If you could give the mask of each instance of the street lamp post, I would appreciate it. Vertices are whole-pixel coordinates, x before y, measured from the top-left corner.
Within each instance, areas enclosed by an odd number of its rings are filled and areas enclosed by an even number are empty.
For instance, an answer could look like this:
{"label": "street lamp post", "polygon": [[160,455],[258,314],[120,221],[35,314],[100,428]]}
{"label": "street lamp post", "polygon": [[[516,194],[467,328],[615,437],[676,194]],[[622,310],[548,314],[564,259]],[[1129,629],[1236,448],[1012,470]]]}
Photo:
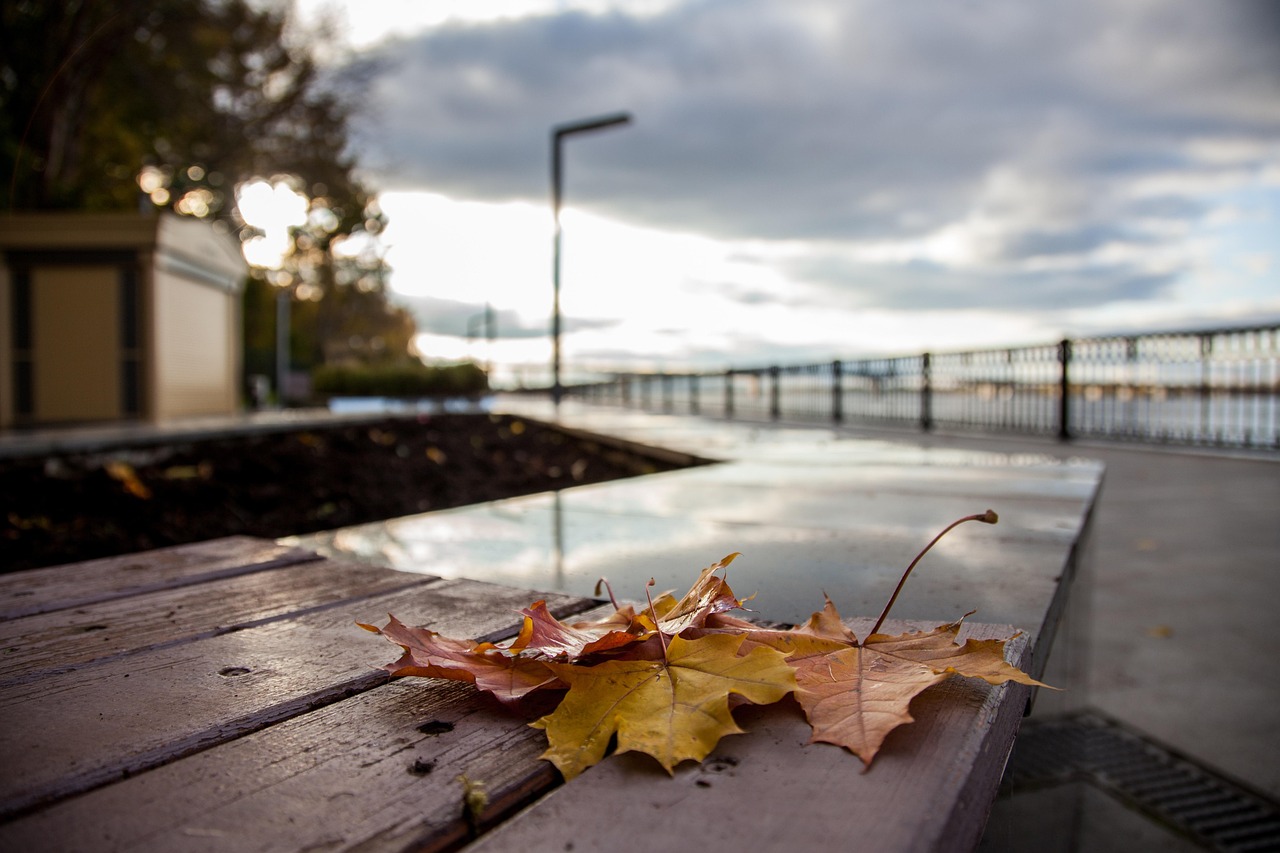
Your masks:
{"label": "street lamp post", "polygon": [[275,372],[277,403],[279,408],[286,408],[286,387],[290,370],[291,306],[295,283],[289,274],[282,272],[279,276],[281,281],[276,284],[276,363]]}
{"label": "street lamp post", "polygon": [[560,336],[561,332],[560,285],[561,236],[560,211],[562,196],[562,144],[564,139],[572,135],[598,130],[629,123],[632,119],[629,113],[621,112],[553,126],[552,131],[552,160],[551,164],[552,204],[554,220],[553,287],[552,341],[553,347],[552,370],[552,398],[554,406],[559,407],[563,393],[560,374],[561,360]]}
{"label": "street lamp post", "polygon": [[290,295],[287,288],[280,287],[276,294],[276,380],[277,402],[280,408],[285,408],[285,384],[289,368],[290,306]]}
{"label": "street lamp post", "polygon": [[492,363],[492,350],[497,330],[495,313],[490,303],[486,301],[484,311],[480,314],[469,317],[467,328],[467,340],[469,345],[477,336],[477,327],[482,325],[484,332],[484,337],[487,343],[485,369],[485,373],[491,373]]}

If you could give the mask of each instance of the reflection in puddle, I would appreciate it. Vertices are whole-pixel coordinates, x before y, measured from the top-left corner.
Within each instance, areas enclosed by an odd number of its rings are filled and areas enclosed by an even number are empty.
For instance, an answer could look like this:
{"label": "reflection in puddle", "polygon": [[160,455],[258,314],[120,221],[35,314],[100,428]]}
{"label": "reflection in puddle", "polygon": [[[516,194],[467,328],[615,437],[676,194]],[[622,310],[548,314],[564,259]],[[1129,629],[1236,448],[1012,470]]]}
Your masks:
{"label": "reflection in puddle", "polygon": [[1098,482],[1097,464],[1062,464],[1032,453],[1016,456],[912,447],[876,441],[819,441],[811,434],[757,443],[737,461],[389,520],[284,540],[323,553],[442,577],[463,577],[533,590],[593,596],[597,579],[607,577],[620,598],[643,602],[645,581],[655,577],[659,588],[684,592],[702,568],[737,550],[743,553],[729,571],[729,581],[739,596],[758,594],[749,606],[756,617],[794,624],[821,607],[825,591],[845,616],[876,616],[908,562],[935,533],[958,517],[993,507],[1002,517],[998,528],[957,529],[921,563],[894,610],[895,618],[949,621],[976,607],[978,621],[1006,623],[1037,631]]}

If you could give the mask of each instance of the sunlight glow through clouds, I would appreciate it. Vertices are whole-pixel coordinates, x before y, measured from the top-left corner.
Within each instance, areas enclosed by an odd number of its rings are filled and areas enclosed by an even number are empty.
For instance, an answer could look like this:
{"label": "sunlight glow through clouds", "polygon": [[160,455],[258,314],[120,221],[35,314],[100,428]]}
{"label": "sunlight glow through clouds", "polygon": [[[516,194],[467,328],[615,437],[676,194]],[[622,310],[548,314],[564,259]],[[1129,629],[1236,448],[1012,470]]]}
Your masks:
{"label": "sunlight glow through clouds", "polygon": [[[629,225],[570,207],[563,210],[562,310],[565,317],[589,320],[594,327],[567,330],[562,340],[567,369],[582,379],[612,369],[715,369],[759,361],[743,346],[761,336],[805,359],[825,358],[831,341],[845,341],[842,354],[903,354],[930,347],[936,350],[982,347],[994,339],[1020,345],[1055,339],[1063,331],[1034,316],[978,309],[896,311],[870,308],[851,313],[804,301],[805,287],[782,272],[786,262],[813,252],[813,245],[799,241],[728,241]],[[549,209],[532,204],[459,201],[432,193],[393,191],[379,197],[390,221],[384,240],[398,293],[473,304],[479,313],[484,303],[516,314],[523,329],[550,327],[552,226]],[[1135,325],[1139,322],[1175,322],[1188,304],[1216,304],[1228,311],[1235,302],[1225,301],[1226,265],[1237,262],[1206,232],[1161,250],[1119,241],[1106,242],[1085,252],[1020,262],[1024,269],[1079,269],[1131,261],[1154,274],[1191,262],[1203,273],[1197,284],[1180,283],[1181,304],[1119,301],[1093,314],[1068,310],[1053,318],[1059,323]],[[900,264],[923,260],[952,268],[998,269],[990,255],[1002,232],[998,219],[976,213],[917,239],[841,245],[827,249],[856,262]],[[509,337],[499,328],[497,341],[472,340],[433,329],[431,316],[419,316],[419,349],[432,359],[472,358],[496,364],[495,382],[539,381],[550,357],[549,337]],[[1260,283],[1272,266],[1255,251],[1246,266]]]}
{"label": "sunlight glow through clouds", "polygon": [[[562,309],[566,318],[584,318],[598,325],[568,333],[562,338],[567,367],[577,378],[626,366],[632,354],[644,356],[637,369],[683,369],[692,354],[704,353],[700,367],[717,370],[753,357],[741,349],[761,332],[759,302],[769,302],[767,337],[804,355],[815,342],[847,339],[851,351],[894,353],[907,352],[902,342],[929,339],[946,346],[974,346],[993,333],[1010,340],[1034,342],[1045,334],[1032,321],[997,312],[922,311],[910,315],[875,309],[851,315],[818,305],[789,304],[797,289],[774,265],[805,252],[804,245],[755,241],[732,242],[636,227],[570,208],[563,210]],[[524,203],[494,204],[456,201],[427,192],[388,192],[379,199],[390,220],[385,242],[399,293],[472,303],[478,312],[484,303],[516,312],[523,326],[550,328],[552,226],[548,210]],[[432,331],[432,316],[419,316],[418,348],[430,358],[450,360],[469,358],[495,363],[497,383],[539,382],[550,356],[549,337],[505,337],[502,328],[493,342]]]}
{"label": "sunlight glow through clouds", "polygon": [[[378,69],[368,91],[367,133],[356,150],[390,222],[384,236],[391,288],[415,313],[427,357],[491,359],[502,374],[545,380],[550,356],[553,234],[546,173],[547,131],[553,124],[614,109],[633,111],[636,127],[574,154],[563,222],[562,302],[566,369],[687,370],[1042,343],[1068,336],[1267,321],[1280,314],[1275,233],[1280,219],[1280,116],[1267,21],[1186,0],[1064,0],[1049,17],[1015,6],[970,10],[941,3],[927,16],[898,5],[844,0],[635,0],[296,0],[304,20],[327,8],[339,22],[337,36]],[[497,320],[496,341],[480,340],[486,304]]]}
{"label": "sunlight glow through clouds", "polygon": [[307,220],[308,200],[283,182],[272,184],[265,181],[256,181],[240,187],[237,193],[238,211],[247,224],[263,231],[264,235],[251,238],[243,244],[242,250],[246,260],[253,266],[269,269],[279,267],[281,260],[291,247],[289,228],[303,225]]}
{"label": "sunlight glow through clouds", "polygon": [[[769,254],[784,257],[790,250],[753,242],[729,243],[695,235],[672,233],[623,224],[569,207],[562,210],[562,311],[566,317],[582,318],[603,327],[565,336],[566,354],[600,349],[676,355],[681,345],[717,342],[756,321],[749,308],[733,295],[743,289],[783,297],[789,285],[779,272],[756,259]],[[467,302],[515,311],[523,326],[549,326],[552,297],[552,223],[548,209],[524,203],[459,202],[433,193],[385,192],[379,200],[390,221],[384,239],[399,294]],[[435,358],[457,358],[475,354],[481,345],[431,334],[431,317],[419,317],[422,350]],[[503,360],[520,356],[539,363],[550,352],[547,340],[499,341]],[[672,326],[688,329],[677,338],[670,333]],[[718,289],[731,282],[730,292]]]}
{"label": "sunlight glow through clouds", "polygon": [[387,249],[386,258],[394,270],[396,291],[406,295],[457,299],[473,302],[490,302],[531,317],[549,311],[551,263],[551,223],[547,209],[524,203],[500,204],[458,201],[427,192],[389,191],[379,195],[379,204],[389,219],[382,240]]}
{"label": "sunlight glow through clouds", "polygon": [[[366,48],[389,38],[409,36],[424,29],[454,23],[481,23],[577,10],[597,14],[604,13],[619,6],[618,0],[362,0],[358,3],[342,3],[335,0],[295,0],[296,7],[304,19],[313,20],[326,15],[333,17],[344,40],[353,48]],[[658,14],[676,4],[680,0],[625,0],[626,14],[637,16]]]}

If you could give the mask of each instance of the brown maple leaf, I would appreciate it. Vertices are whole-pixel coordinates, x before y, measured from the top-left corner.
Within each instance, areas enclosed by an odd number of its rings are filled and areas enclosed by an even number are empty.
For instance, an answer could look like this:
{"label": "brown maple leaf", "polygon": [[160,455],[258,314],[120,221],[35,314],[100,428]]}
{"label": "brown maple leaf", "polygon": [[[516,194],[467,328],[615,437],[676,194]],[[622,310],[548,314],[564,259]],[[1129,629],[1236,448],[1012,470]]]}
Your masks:
{"label": "brown maple leaf", "polygon": [[763,645],[785,654],[797,678],[796,698],[813,727],[811,742],[829,742],[848,748],[869,765],[888,734],[896,727],[914,721],[908,710],[911,700],[926,689],[955,675],[977,677],[995,685],[1010,681],[1046,687],[1004,661],[1004,640],[968,640],[962,645],[955,642],[964,619],[928,631],[891,637],[875,633],[862,644],[842,621],[833,603],[826,597],[824,610],[813,614],[805,624],[790,630],[765,629],[731,616],[719,615],[708,621],[705,631],[740,633],[744,636],[743,650]]}
{"label": "brown maple leaf", "polygon": [[814,730],[811,742],[828,742],[848,748],[869,766],[889,733],[899,726],[914,721],[908,708],[913,698],[931,686],[956,675],[980,678],[994,685],[1010,681],[1037,686],[1046,686],[1004,661],[1004,640],[968,640],[962,645],[955,641],[964,619],[928,631],[889,636],[874,634],[864,642],[826,653],[799,657],[793,662],[797,679],[796,697]]}
{"label": "brown maple leaf", "polygon": [[572,662],[586,656],[608,651],[615,651],[645,639],[650,633],[637,627],[633,608],[620,609],[603,620],[593,622],[587,621],[566,625],[550,614],[543,599],[520,612],[524,618],[519,634],[505,650],[513,654],[525,653],[544,656],[563,662]]}
{"label": "brown maple leaf", "polygon": [[615,733],[618,752],[637,751],[652,755],[669,773],[682,759],[702,760],[724,735],[742,732],[730,714],[730,695],[758,704],[773,704],[795,688],[795,678],[782,653],[760,646],[739,657],[743,636],[717,634],[695,639],[672,637],[661,660],[608,660],[589,667],[561,664],[548,665],[570,689],[555,711],[530,724],[547,732],[549,747],[543,757],[553,762],[568,781],[602,759]]}
{"label": "brown maple leaf", "polygon": [[[678,602],[667,592],[651,603],[652,615],[643,612],[637,618],[643,623],[669,636],[679,635],[687,629],[702,627],[710,616],[741,608],[745,600],[738,600],[729,587],[726,580],[715,574],[725,568],[741,553],[735,552],[702,570],[699,577],[684,596]],[[658,619],[655,626],[653,619],[654,615]]]}
{"label": "brown maple leaf", "polygon": [[384,629],[362,625],[402,646],[405,655],[385,668],[394,675],[418,675],[470,681],[509,704],[542,687],[569,688],[557,709],[530,725],[546,730],[550,746],[543,757],[555,763],[568,780],[601,759],[616,734],[618,752],[639,751],[653,756],[670,772],[682,759],[702,760],[725,734],[739,733],[730,709],[739,702],[770,703],[794,690],[813,728],[812,740],[834,743],[852,750],[869,766],[890,731],[911,720],[909,702],[926,688],[958,673],[998,684],[1010,681],[1043,686],[1004,661],[1004,641],[956,641],[963,619],[929,631],[890,637],[877,633],[913,568],[945,533],[964,521],[997,522],[991,510],[958,520],[941,532],[910,564],[868,638],[862,643],[842,621],[831,599],[803,625],[790,630],[766,629],[727,613],[743,604],[716,572],[728,566],[736,553],[704,569],[688,593],[679,600],[665,593],[640,613],[623,606],[602,620],[565,624],[554,618],[541,600],[522,611],[521,631],[508,646],[449,639],[427,629],[407,627],[393,617]]}
{"label": "brown maple leaf", "polygon": [[470,682],[505,703],[514,703],[530,693],[544,687],[561,686],[543,658],[526,655],[512,654],[490,643],[479,643],[448,638],[428,629],[408,626],[392,616],[383,629],[357,622],[360,627],[383,636],[402,647],[404,653],[401,658],[383,668],[395,677],[408,676],[433,677]]}

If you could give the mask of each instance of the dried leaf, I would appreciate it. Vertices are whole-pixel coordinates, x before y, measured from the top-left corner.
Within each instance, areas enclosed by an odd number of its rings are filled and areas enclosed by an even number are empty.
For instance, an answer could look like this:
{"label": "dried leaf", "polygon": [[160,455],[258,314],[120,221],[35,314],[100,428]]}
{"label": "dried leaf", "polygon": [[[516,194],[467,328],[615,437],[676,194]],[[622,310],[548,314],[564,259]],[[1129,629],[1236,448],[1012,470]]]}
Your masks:
{"label": "dried leaf", "polygon": [[554,763],[568,780],[602,759],[615,733],[618,752],[639,751],[655,757],[669,773],[683,759],[701,760],[713,749],[722,736],[742,732],[730,714],[730,693],[757,704],[775,703],[795,688],[795,678],[781,653],[759,646],[741,657],[737,654],[744,637],[722,634],[688,640],[674,636],[668,645],[666,660],[609,660],[591,667],[551,664],[553,670],[570,688],[557,710],[530,725],[546,730],[550,747],[543,756]]}
{"label": "dried leaf", "polygon": [[848,748],[869,765],[892,729],[913,721],[908,705],[921,691],[956,674],[980,678],[995,685],[1009,681],[1044,686],[1003,660],[1004,642],[994,640],[955,642],[962,620],[927,631],[891,637],[875,633],[862,644],[796,661],[797,686],[796,697],[813,727],[812,741],[830,742]]}
{"label": "dried leaf", "polygon": [[[521,630],[508,646],[449,639],[427,629],[407,627],[393,617],[384,629],[361,625],[402,646],[405,655],[385,668],[394,675],[416,675],[470,681],[509,704],[541,688],[569,688],[558,708],[530,725],[546,730],[549,746],[543,757],[555,763],[567,780],[602,759],[616,734],[618,752],[639,751],[655,757],[670,773],[681,760],[705,758],[723,735],[741,732],[730,711],[738,702],[771,703],[794,691],[813,728],[813,739],[845,746],[869,765],[894,727],[913,721],[908,708],[915,695],[957,673],[999,685],[1008,681],[1044,686],[1004,661],[1004,641],[956,641],[963,619],[928,631],[892,637],[874,633],[862,643],[843,622],[830,599],[805,624],[790,630],[766,629],[727,613],[743,604],[717,573],[739,555],[735,553],[704,569],[687,594],[678,600],[666,592],[638,615],[632,607],[620,608],[602,620],[562,624],[539,600],[523,611]],[[952,523],[974,520],[995,523],[990,511]]]}
{"label": "dried leaf", "polygon": [[[654,610],[659,620],[658,626],[665,635],[676,636],[687,629],[703,626],[707,619],[713,615],[740,608],[744,602],[735,597],[725,580],[715,574],[729,565],[741,553],[735,552],[704,569],[686,595],[676,603],[668,593],[654,601]],[[641,620],[651,625],[652,621],[642,614]]]}
{"label": "dried leaf", "polygon": [[810,619],[803,625],[796,629],[796,633],[831,639],[856,644],[857,640],[856,635],[842,622],[841,618],[829,596],[824,593],[824,609],[811,615]]}
{"label": "dried leaf", "polygon": [[110,460],[104,466],[105,472],[113,479],[120,483],[126,492],[142,500],[149,500],[152,496],[151,490],[142,482],[133,466],[125,462],[117,460]]}
{"label": "dried leaf", "polygon": [[506,703],[515,702],[536,689],[556,685],[556,677],[543,660],[531,656],[511,655],[491,644],[457,640],[445,637],[428,629],[406,626],[393,616],[384,628],[358,623],[367,630],[384,636],[404,649],[404,655],[398,660],[384,667],[392,676],[412,676],[433,677],[470,682]]}
{"label": "dried leaf", "polygon": [[856,636],[844,623],[828,597],[823,610],[813,614],[805,624],[789,631],[762,629],[732,616],[718,615],[708,620],[706,631],[744,633],[743,650],[763,645],[785,654],[797,677],[796,697],[814,729],[812,742],[828,742],[847,747],[869,765],[888,734],[896,727],[914,721],[908,710],[911,700],[930,686],[957,674],[1000,684],[1010,680],[1032,685],[1041,685],[1004,660],[1004,641],[971,639],[961,646],[955,641],[964,619],[924,632],[910,633],[895,637],[875,634],[859,645]]}
{"label": "dried leaf", "polygon": [[525,617],[520,632],[507,650],[512,653],[525,653],[538,654],[564,662],[575,661],[584,656],[607,651],[617,650],[646,638],[649,632],[630,633],[629,629],[635,624],[634,611],[630,608],[622,610],[599,622],[581,622],[567,626],[549,613],[544,600],[540,600],[520,612]]}

